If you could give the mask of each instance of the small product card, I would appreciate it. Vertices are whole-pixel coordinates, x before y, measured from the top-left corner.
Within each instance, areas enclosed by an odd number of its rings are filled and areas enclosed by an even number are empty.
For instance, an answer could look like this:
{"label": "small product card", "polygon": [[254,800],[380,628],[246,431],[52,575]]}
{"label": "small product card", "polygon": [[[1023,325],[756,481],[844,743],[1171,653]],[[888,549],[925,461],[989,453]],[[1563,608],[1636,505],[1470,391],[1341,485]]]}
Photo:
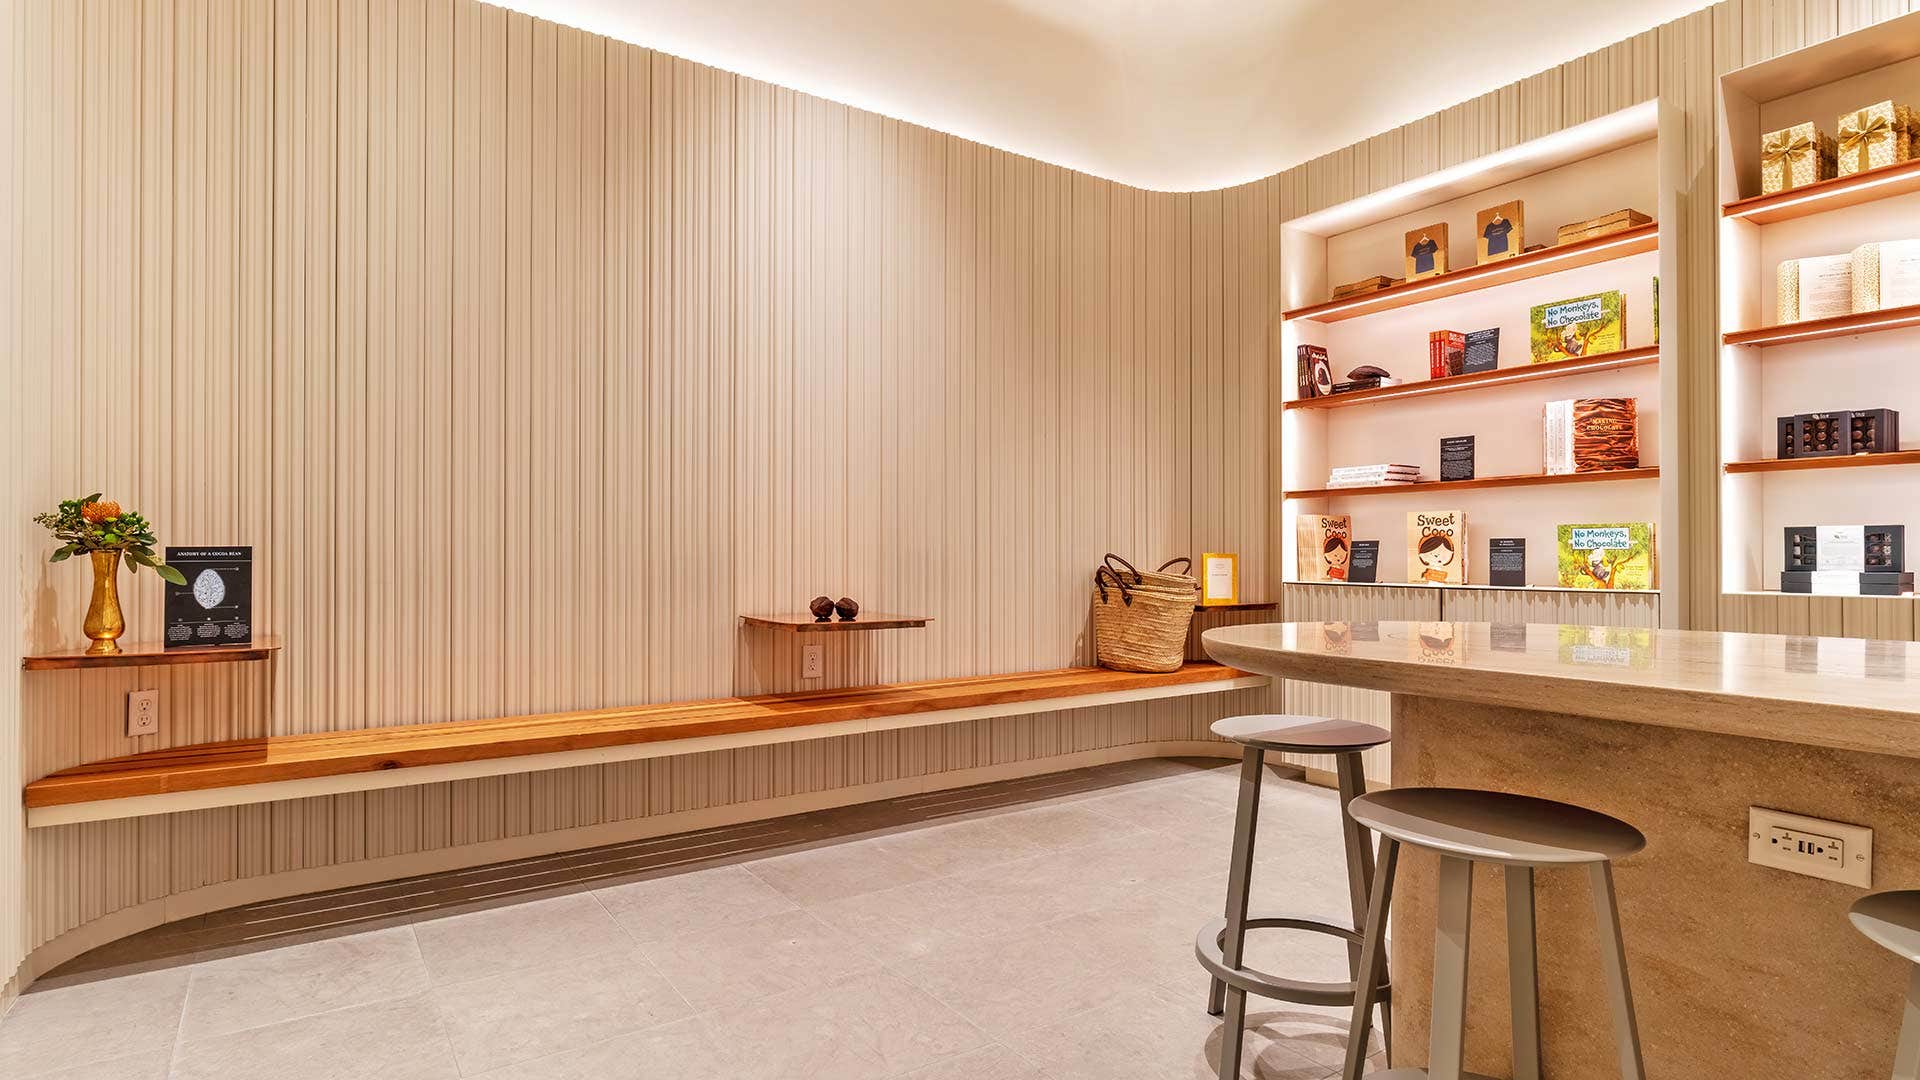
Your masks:
{"label": "small product card", "polygon": [[1526,575],[1526,540],[1522,538],[1496,538],[1489,539],[1489,583],[1496,586],[1523,587],[1527,584]]}
{"label": "small product card", "polygon": [[1351,544],[1348,580],[1353,583],[1375,583],[1377,579],[1379,540],[1355,540]]}
{"label": "small product card", "polygon": [[1440,459],[1440,479],[1444,481],[1471,480],[1475,475],[1475,435],[1442,437]]}
{"label": "small product card", "polygon": [[1525,623],[1498,622],[1490,624],[1490,643],[1492,648],[1497,651],[1525,652],[1527,647],[1527,628]]}
{"label": "small product card", "polygon": [[[1816,539],[1817,567],[1814,591],[1821,591],[1818,573],[1840,571],[1856,574],[1866,570],[1865,526],[1818,526]],[[1858,584],[1855,580],[1853,591],[1858,592]]]}

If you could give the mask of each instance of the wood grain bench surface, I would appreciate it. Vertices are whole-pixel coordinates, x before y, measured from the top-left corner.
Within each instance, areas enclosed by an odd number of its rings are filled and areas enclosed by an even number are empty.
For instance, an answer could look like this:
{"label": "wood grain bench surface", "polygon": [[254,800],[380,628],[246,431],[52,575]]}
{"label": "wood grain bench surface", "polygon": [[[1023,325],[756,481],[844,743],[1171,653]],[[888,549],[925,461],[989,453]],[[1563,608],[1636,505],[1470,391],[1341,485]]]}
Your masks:
{"label": "wood grain bench surface", "polygon": [[24,787],[25,806],[32,808],[473,761],[781,729],[838,722],[1213,682],[1245,677],[1246,673],[1214,663],[1191,663],[1172,673],[1146,674],[1086,668],[967,677],[935,681],[476,720],[249,739],[175,747],[89,763],[50,774]]}

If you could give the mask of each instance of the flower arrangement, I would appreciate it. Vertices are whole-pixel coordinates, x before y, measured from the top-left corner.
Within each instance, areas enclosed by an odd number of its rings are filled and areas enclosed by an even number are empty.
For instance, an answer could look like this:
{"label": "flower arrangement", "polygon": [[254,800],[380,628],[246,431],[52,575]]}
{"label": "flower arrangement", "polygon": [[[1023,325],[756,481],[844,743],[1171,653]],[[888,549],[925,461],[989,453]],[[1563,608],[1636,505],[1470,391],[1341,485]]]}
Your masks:
{"label": "flower arrangement", "polygon": [[185,576],[177,569],[166,565],[155,550],[156,539],[147,520],[138,511],[126,511],[115,501],[103,501],[99,492],[84,498],[62,501],[56,511],[37,515],[33,520],[48,529],[60,543],[50,558],[50,562],[61,562],[77,554],[116,552],[123,554],[130,571],[136,573],[139,566],[146,566],[164,579],[177,585],[185,585]]}

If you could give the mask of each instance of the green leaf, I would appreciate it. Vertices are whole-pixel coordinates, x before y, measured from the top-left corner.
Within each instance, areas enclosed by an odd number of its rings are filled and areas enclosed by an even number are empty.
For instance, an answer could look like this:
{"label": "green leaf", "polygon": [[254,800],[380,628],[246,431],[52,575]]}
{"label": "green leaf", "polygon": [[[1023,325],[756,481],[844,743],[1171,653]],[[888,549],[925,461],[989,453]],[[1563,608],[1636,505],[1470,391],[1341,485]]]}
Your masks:
{"label": "green leaf", "polygon": [[184,586],[188,583],[183,573],[175,567],[163,564],[158,564],[153,569],[165,580],[175,585]]}
{"label": "green leaf", "polygon": [[102,493],[96,492],[78,501],[78,505],[84,506],[86,504],[100,501],[102,497]]}
{"label": "green leaf", "polygon": [[73,553],[71,546],[59,548],[55,550],[50,558],[50,562],[57,563],[70,558]]}

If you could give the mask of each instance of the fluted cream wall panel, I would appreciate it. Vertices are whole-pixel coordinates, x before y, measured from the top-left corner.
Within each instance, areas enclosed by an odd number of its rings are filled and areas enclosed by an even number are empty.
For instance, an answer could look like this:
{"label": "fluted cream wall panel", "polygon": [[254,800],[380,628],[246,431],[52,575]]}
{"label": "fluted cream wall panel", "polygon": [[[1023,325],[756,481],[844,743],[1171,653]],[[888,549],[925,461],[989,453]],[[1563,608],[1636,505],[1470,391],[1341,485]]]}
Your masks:
{"label": "fluted cream wall panel", "polygon": [[[1269,580],[1267,430],[1280,188],[1272,181],[1196,196],[1144,192],[468,0],[181,0],[141,3],[8,0],[12,207],[11,349],[22,456],[4,550],[23,571],[22,652],[74,644],[88,584],[79,564],[45,565],[45,542],[18,523],[57,498],[100,488],[148,513],[169,543],[253,543],[257,626],[287,643],[271,664],[10,674],[0,721],[9,784],[98,757],[211,740],[799,689],[796,641],[739,627],[740,612],[792,609],[821,591],[936,618],[927,630],[843,635],[827,642],[829,686],[1090,663],[1088,574],[1108,549],[1150,561],[1206,550],[1238,551],[1250,598]],[[1230,694],[22,832],[17,806],[0,823],[4,875],[0,972],[43,943],[126,933],[172,898],[266,878],[294,883],[411,853],[442,860],[520,838],[612,837],[649,819],[894,785],[1202,739],[1217,716],[1268,707],[1277,690]],[[125,693],[161,690],[163,734],[134,741],[120,733]],[[158,631],[159,588],[147,574],[124,582],[136,639]]]}

